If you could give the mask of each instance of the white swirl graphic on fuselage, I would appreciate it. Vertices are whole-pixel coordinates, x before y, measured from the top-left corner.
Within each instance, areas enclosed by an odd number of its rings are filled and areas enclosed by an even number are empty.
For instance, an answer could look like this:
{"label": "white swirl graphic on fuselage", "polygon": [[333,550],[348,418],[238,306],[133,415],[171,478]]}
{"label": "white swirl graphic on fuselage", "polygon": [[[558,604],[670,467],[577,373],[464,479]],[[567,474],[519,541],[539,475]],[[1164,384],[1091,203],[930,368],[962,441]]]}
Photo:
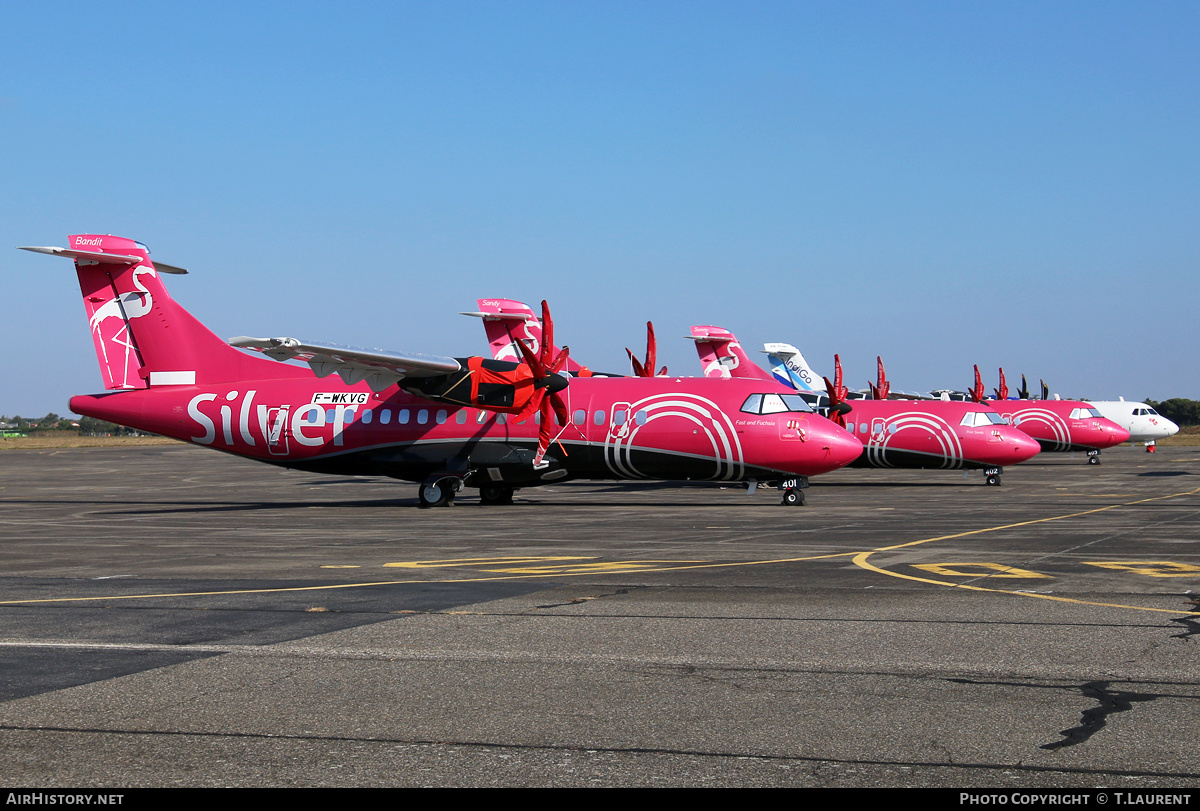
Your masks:
{"label": "white swirl graphic on fuselage", "polygon": [[[1041,408],[1031,408],[1013,413],[1013,425],[1019,428],[1021,424],[1028,422],[1044,424],[1049,428],[1053,435],[1054,447],[1050,450],[1057,451],[1065,451],[1072,445],[1069,427],[1063,418],[1057,414],[1049,410]],[[1050,442],[1050,440],[1042,438],[1041,442]]]}
{"label": "white swirl graphic on fuselage", "polygon": [[[866,445],[867,457],[873,467],[896,467],[887,458],[888,444],[896,438],[902,430],[911,430],[924,431],[938,444],[943,461],[938,467],[950,469],[961,467],[964,455],[960,437],[953,427],[940,417],[918,412],[909,412],[899,414],[885,420],[883,431],[878,435],[873,431]],[[907,449],[895,449],[904,453],[923,453],[919,451]],[[889,431],[894,426],[895,432]]]}
{"label": "white swirl graphic on fuselage", "polygon": [[[647,397],[629,404],[626,423],[617,430],[611,425],[604,442],[604,457],[606,465],[615,474],[623,478],[656,478],[637,470],[633,462],[633,453],[637,450],[652,452],[659,449],[635,445],[638,432],[656,420],[667,418],[679,418],[690,422],[707,437],[711,450],[710,458],[716,465],[715,473],[708,478],[715,480],[738,480],[744,477],[745,467],[740,440],[731,419],[712,401],[696,395],[674,392]],[[634,415],[640,412],[646,412],[646,422],[638,425]]]}

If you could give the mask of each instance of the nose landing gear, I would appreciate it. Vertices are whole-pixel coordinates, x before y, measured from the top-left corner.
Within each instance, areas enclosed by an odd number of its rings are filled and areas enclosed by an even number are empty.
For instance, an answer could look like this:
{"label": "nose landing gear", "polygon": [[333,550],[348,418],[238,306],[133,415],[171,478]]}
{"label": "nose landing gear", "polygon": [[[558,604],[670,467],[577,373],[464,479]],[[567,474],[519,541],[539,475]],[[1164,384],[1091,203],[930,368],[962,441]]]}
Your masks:
{"label": "nose landing gear", "polygon": [[805,496],[803,490],[808,487],[808,482],[807,477],[796,477],[798,478],[784,480],[778,483],[778,488],[783,492],[781,504],[785,506],[803,506],[805,503]]}
{"label": "nose landing gear", "polygon": [[984,470],[986,485],[991,486],[999,486],[1002,484],[1001,480],[1002,468],[996,467],[989,467]]}
{"label": "nose landing gear", "polygon": [[1087,451],[1088,460],[1088,464],[1092,465],[1096,465],[1100,464],[1100,449],[1092,449]]}

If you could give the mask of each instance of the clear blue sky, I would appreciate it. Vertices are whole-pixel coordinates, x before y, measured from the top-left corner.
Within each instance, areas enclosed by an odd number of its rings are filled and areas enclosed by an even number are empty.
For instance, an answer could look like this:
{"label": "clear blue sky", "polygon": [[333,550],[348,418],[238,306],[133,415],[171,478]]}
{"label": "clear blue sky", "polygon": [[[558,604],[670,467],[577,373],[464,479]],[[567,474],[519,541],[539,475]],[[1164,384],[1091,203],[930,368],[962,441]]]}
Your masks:
{"label": "clear blue sky", "polygon": [[220,335],[277,335],[454,355],[476,354],[486,347],[479,322],[456,315],[482,295],[551,301],[560,339],[593,368],[625,371],[624,346],[643,347],[645,320],[655,321],[662,360],[677,374],[699,371],[686,328],[704,322],[732,328],[750,349],[766,341],[791,341],[823,372],[840,352],[852,387],[864,385],[882,353],[895,389],[966,388],[976,361],[994,386],[996,367],[1045,379],[1063,395],[1200,398],[1197,315],[1200,287],[1200,6],[1195,3],[782,3],[506,2],[258,3],[28,3],[8,5],[0,33],[0,232],[6,293],[0,299],[0,413],[66,413],[68,396],[102,388],[70,263],[10,249],[17,245],[64,245],[67,233],[108,232],[144,241],[158,259],[192,268],[191,276],[168,278],[172,294]]}

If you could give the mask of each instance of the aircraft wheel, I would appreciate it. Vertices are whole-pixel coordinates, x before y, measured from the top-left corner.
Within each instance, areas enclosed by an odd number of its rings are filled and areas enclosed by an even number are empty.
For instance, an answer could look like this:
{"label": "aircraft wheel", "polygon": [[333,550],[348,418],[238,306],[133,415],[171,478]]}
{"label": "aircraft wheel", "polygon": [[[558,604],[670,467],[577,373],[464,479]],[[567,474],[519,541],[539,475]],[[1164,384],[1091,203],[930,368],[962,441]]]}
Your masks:
{"label": "aircraft wheel", "polygon": [[515,488],[502,485],[494,485],[491,484],[480,487],[480,501],[481,505],[509,505],[513,503],[513,497],[515,492]]}
{"label": "aircraft wheel", "polygon": [[986,484],[990,486],[1001,486],[1001,481],[1000,476],[996,475],[988,475],[986,478]]}
{"label": "aircraft wheel", "polygon": [[452,483],[443,481],[423,484],[419,490],[420,508],[442,507],[449,506],[453,499],[454,491]]}
{"label": "aircraft wheel", "polygon": [[803,506],[805,502],[805,497],[802,490],[794,488],[786,488],[783,493],[782,504],[786,506]]}
{"label": "aircraft wheel", "polygon": [[1100,459],[1098,455],[1094,456],[1090,456],[1088,460],[1088,464],[1092,465],[1096,465],[1100,464]]}

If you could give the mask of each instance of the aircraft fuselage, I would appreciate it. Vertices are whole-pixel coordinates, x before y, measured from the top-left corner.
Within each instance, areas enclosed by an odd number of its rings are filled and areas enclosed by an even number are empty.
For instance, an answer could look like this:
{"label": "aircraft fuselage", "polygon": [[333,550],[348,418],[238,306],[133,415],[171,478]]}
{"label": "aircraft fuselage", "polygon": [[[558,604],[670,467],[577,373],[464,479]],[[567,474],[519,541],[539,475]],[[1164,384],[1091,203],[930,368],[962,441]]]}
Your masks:
{"label": "aircraft fuselage", "polygon": [[986,410],[972,403],[929,401],[853,399],[846,401],[852,410],[844,416],[846,426],[864,445],[863,453],[852,465],[858,467],[883,467],[969,469],[1001,467],[1026,461],[1038,453],[1039,445],[1024,432],[1011,426],[990,421]]}
{"label": "aircraft fuselage", "polygon": [[376,394],[365,384],[346,386],[335,376],[319,379],[304,367],[286,366],[295,371],[295,379],[252,379],[207,386],[167,385],[72,398],[72,411],[285,467],[332,473],[382,475],[419,482],[442,473],[472,474],[485,480],[523,487],[568,478],[760,481],[819,474],[841,467],[861,453],[861,443],[815,413],[748,414],[739,410],[749,394],[777,390],[771,382],[658,378],[577,378],[565,391],[571,417],[566,426],[557,426],[544,469],[531,466],[539,431],[534,418],[517,422],[515,415],[430,401],[393,387]]}
{"label": "aircraft fuselage", "polygon": [[1054,452],[1099,450],[1117,445],[1129,439],[1129,432],[1109,420],[1098,415],[1087,403],[1068,400],[984,400],[985,404],[1011,420],[1012,424],[1038,441],[1043,450]]}

